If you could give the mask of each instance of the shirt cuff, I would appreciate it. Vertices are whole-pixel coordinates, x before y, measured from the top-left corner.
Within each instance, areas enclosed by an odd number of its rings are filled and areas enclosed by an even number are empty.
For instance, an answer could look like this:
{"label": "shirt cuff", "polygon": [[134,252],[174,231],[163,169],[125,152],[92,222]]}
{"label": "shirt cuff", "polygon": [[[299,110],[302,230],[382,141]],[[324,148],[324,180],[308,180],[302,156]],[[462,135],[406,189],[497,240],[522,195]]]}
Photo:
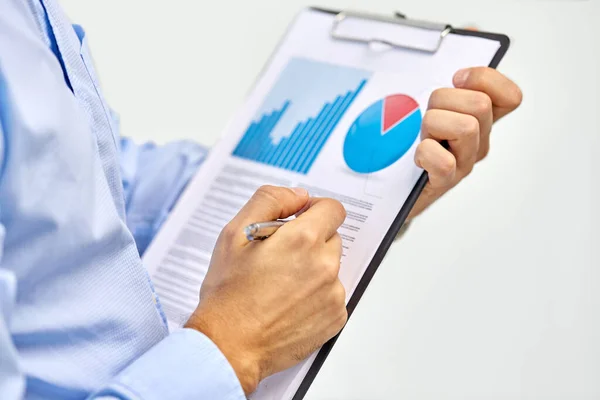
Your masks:
{"label": "shirt cuff", "polygon": [[118,375],[108,388],[108,393],[121,392],[128,398],[148,400],[172,400],[185,399],[208,400],[245,400],[246,397],[233,369],[225,357],[211,340],[200,332],[190,329],[182,329],[172,333],[138,359]]}

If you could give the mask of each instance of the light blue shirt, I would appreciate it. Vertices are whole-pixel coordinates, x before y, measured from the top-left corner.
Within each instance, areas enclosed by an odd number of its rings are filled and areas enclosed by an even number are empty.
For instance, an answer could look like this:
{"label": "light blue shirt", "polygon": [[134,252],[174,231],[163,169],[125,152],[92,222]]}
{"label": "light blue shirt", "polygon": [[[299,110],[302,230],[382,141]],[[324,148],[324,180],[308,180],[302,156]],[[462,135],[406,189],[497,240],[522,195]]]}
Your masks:
{"label": "light blue shirt", "polygon": [[245,397],[233,370],[217,347],[205,336],[193,330],[182,330],[169,335],[163,314],[140,257],[206,153],[201,147],[184,141],[163,147],[140,146],[119,137],[118,122],[102,95],[81,27],[73,27],[54,0],[0,0],[0,399],[158,399],[237,400]]}

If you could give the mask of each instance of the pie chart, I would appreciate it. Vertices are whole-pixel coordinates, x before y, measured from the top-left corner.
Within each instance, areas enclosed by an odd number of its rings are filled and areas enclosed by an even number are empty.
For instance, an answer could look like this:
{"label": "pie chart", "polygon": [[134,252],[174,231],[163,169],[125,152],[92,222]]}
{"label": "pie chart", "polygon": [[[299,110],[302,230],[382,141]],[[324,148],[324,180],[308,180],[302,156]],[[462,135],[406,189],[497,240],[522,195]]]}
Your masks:
{"label": "pie chart", "polygon": [[422,117],[419,105],[414,99],[409,96],[401,94],[397,94],[380,99],[362,112],[352,124],[344,141],[343,152],[344,158],[349,168],[358,173],[373,173],[388,167],[400,159],[411,147],[417,138],[421,128]]}

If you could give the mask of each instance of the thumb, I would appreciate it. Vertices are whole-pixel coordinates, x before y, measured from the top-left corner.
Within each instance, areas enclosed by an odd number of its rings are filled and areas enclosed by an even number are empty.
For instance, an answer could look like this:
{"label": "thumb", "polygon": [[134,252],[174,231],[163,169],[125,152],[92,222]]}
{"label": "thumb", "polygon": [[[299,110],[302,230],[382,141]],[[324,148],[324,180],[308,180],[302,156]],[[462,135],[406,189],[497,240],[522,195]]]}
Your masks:
{"label": "thumb", "polygon": [[[242,232],[245,227],[253,223],[287,218],[297,213],[303,209],[309,200],[309,194],[305,189],[299,188],[291,188],[271,186],[261,186],[230,223],[231,227]],[[242,239],[245,237],[240,235]]]}

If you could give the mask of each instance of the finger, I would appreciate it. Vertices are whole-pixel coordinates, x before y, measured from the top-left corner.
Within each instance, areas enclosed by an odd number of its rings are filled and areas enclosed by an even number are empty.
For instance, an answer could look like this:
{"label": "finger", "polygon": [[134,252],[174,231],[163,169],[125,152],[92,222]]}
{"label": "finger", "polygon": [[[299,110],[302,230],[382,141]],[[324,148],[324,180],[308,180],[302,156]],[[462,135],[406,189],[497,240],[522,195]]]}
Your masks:
{"label": "finger", "polygon": [[460,88],[484,92],[491,98],[493,106],[494,122],[507,114],[513,111],[521,104],[523,95],[519,87],[511,80],[496,70],[488,67],[477,67],[460,70],[456,73],[453,80],[455,87]]}
{"label": "finger", "polygon": [[339,273],[341,265],[342,249],[342,239],[337,231],[325,244],[325,251],[322,253],[324,262],[323,264],[327,271],[327,276],[333,280],[337,280]]}
{"label": "finger", "polygon": [[330,304],[334,307],[334,317],[340,316],[344,315],[337,314],[341,312],[346,308],[346,300],[347,292],[343,284],[339,278],[336,278],[333,284],[330,292],[331,300]]}
{"label": "finger", "polygon": [[446,188],[452,186],[455,181],[456,171],[456,160],[454,156],[437,141],[429,138],[422,141],[417,148],[415,155],[415,162],[417,166],[427,171],[429,176],[429,183],[434,188]]}
{"label": "finger", "polygon": [[493,122],[493,114],[491,98],[483,92],[461,89],[443,88],[435,91],[431,96],[429,102],[429,109],[441,109],[474,116],[479,121],[480,133],[478,160],[483,159],[487,154],[489,150],[489,146],[490,134]]}
{"label": "finger", "polygon": [[253,223],[265,221],[270,221],[289,217],[302,209],[309,200],[308,192],[304,189],[298,188],[290,188],[270,186],[261,186],[254,194],[229,224],[230,229],[239,230],[241,241],[245,238],[242,231],[245,227]]}
{"label": "finger", "polygon": [[333,295],[332,303],[334,307],[332,316],[333,330],[333,337],[343,328],[347,321],[348,317],[346,303],[347,296],[347,292],[341,280],[337,279],[332,289],[332,297]]}
{"label": "finger", "polygon": [[479,134],[480,130],[478,120],[471,115],[463,114],[445,110],[428,110],[423,118],[422,131],[423,138],[432,138],[438,141],[448,141],[452,153],[456,159],[457,172],[464,176],[470,173],[477,159],[479,148]]}
{"label": "finger", "polygon": [[291,232],[292,229],[296,232],[302,232],[310,234],[314,234],[316,239],[322,241],[327,241],[337,234],[337,231],[344,221],[346,217],[346,212],[344,207],[339,201],[327,198],[312,198],[310,202],[310,207],[301,215],[281,228],[280,231]]}

